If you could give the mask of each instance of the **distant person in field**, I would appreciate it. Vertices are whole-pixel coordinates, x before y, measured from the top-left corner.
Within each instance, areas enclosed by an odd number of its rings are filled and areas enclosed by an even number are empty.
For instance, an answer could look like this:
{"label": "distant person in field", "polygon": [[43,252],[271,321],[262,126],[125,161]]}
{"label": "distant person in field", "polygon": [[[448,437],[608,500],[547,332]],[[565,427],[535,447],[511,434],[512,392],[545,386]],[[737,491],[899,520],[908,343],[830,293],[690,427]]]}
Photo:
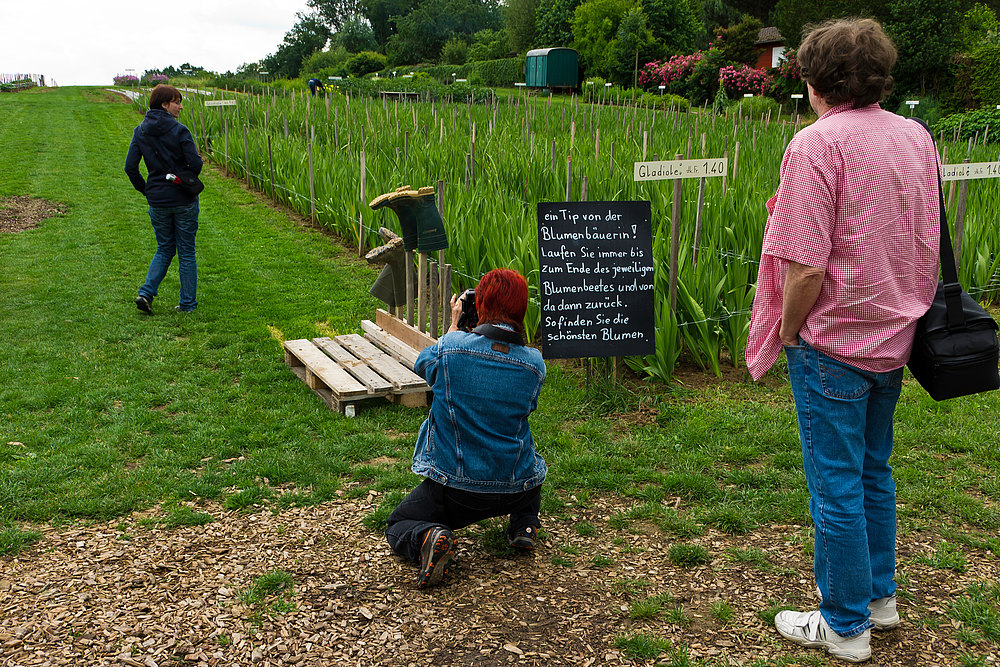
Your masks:
{"label": "distant person in field", "polygon": [[[145,314],[152,314],[152,303],[175,254],[178,258],[180,286],[179,301],[175,311],[188,313],[196,308],[197,275],[195,249],[195,239],[198,226],[199,204],[197,195],[191,195],[174,182],[167,180],[167,175],[180,168],[199,174],[203,165],[190,131],[177,120],[182,108],[182,95],[174,86],[162,84],[156,86],[150,94],[149,109],[140,125],[135,129],[125,162],[125,170],[135,189],[146,197],[157,246],[144,283],[139,289],[135,302],[138,309]],[[145,162],[148,174],[144,181],[139,170],[140,159]]]}
{"label": "distant person in field", "polygon": [[896,509],[895,485],[888,462],[893,446],[893,417],[917,321],[931,305],[938,279],[939,208],[937,155],[930,134],[919,123],[880,109],[879,101],[891,91],[897,51],[878,23],[869,19],[843,19],[824,24],[809,31],[797,53],[812,105],[820,119],[793,137],[782,159],[778,191],[766,204],[768,212],[746,356],[751,375],[759,380],[784,349],[797,416],[812,518],[815,526],[814,574],[822,600],[817,611],[781,611],[774,620],[779,634],[799,645],[823,649],[839,659],[858,663],[871,658],[870,632],[898,627],[895,573]]}
{"label": "distant person in field", "polygon": [[425,478],[398,506],[387,521],[386,536],[391,548],[399,555],[419,564],[418,589],[438,584],[447,573],[456,546],[453,531],[490,517],[510,515],[505,538],[516,550],[527,551],[533,549],[538,529],[542,486],[547,470],[544,460],[536,453],[528,418],[535,409],[547,371],[539,351],[525,345],[523,321],[528,303],[528,290],[525,278],[511,269],[496,269],[484,275],[473,295],[479,323],[471,332],[458,329],[464,299],[472,295],[452,296],[452,328],[433,345],[421,350],[413,370],[424,377],[434,393],[430,413],[419,430],[411,470]]}
{"label": "distant person in field", "polygon": [[315,96],[317,92],[317,90],[321,91],[325,91],[325,86],[319,79],[315,78],[310,78],[307,83],[308,86],[312,95]]}

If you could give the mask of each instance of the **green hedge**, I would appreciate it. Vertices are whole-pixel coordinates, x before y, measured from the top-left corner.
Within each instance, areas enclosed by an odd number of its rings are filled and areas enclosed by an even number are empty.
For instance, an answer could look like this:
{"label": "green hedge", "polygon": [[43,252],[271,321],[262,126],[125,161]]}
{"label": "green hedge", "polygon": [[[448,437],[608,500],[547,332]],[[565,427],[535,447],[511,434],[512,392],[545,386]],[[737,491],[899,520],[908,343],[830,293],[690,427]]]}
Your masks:
{"label": "green hedge", "polygon": [[414,72],[425,73],[442,83],[450,83],[453,78],[465,78],[474,86],[499,87],[513,87],[516,82],[524,82],[526,57],[521,57],[472,62],[461,65],[421,65],[387,68],[378,73],[380,77],[391,77],[394,69],[398,74]]}

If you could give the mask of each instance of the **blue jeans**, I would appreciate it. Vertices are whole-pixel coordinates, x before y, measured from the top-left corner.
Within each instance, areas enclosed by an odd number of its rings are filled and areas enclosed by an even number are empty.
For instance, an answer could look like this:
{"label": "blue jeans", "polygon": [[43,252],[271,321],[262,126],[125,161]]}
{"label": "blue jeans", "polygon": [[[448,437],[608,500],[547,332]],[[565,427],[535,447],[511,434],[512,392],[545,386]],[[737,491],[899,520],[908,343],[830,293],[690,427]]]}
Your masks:
{"label": "blue jeans", "polygon": [[145,283],[138,289],[138,294],[152,301],[158,293],[158,288],[165,275],[175,254],[178,258],[180,289],[179,306],[181,310],[187,311],[194,310],[196,306],[197,272],[195,250],[195,238],[198,226],[199,204],[196,199],[192,204],[178,207],[149,207],[149,214],[157,242],[157,249],[149,267]]}
{"label": "blue jeans", "polygon": [[814,571],[823,599],[819,609],[830,627],[841,636],[853,637],[871,627],[867,605],[870,601],[895,594],[896,489],[888,461],[893,443],[892,419],[901,388],[903,369],[880,373],[868,372],[835,360],[800,340],[801,345],[785,347],[789,375],[797,413],[805,475],[810,493],[810,509],[815,527]]}

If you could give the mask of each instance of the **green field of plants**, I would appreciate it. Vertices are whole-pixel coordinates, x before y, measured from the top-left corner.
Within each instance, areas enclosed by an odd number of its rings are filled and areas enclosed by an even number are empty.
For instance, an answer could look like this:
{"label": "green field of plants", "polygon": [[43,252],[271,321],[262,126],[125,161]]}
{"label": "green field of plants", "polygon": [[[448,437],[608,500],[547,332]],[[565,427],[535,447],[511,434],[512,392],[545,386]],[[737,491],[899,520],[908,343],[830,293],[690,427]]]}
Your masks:
{"label": "green field of plants", "polygon": [[[537,202],[576,200],[649,200],[652,207],[656,279],[656,354],[627,360],[633,368],[668,380],[683,349],[700,366],[718,374],[722,363],[741,365],[766,214],[764,204],[777,187],[781,155],[802,120],[748,99],[718,115],[707,109],[610,99],[512,94],[482,103],[362,97],[330,93],[319,97],[239,94],[217,91],[210,96],[188,93],[181,120],[192,130],[203,152],[262,191],[274,196],[306,216],[311,214],[310,161],[317,221],[355,243],[363,233],[367,248],[379,244],[377,228],[396,225],[395,219],[366,205],[374,196],[408,184],[416,187],[444,182],[443,212],[451,244],[444,260],[453,265],[454,290],[474,284],[488,269],[507,265],[527,275],[534,296],[538,287]],[[992,301],[1000,291],[1000,234],[994,213],[1000,182],[990,179],[970,182],[960,278],[971,294]],[[633,162],[681,158],[727,157],[729,176],[705,179],[702,232],[695,238],[699,181],[684,181],[679,253],[680,267],[676,314],[666,302],[673,185],[670,181],[634,182]],[[941,147],[948,163],[997,161],[996,145],[942,140]],[[533,298],[527,319],[529,333],[535,333],[539,320],[538,298]],[[206,106],[207,100],[236,99],[236,106]],[[144,110],[144,97],[135,101]]]}

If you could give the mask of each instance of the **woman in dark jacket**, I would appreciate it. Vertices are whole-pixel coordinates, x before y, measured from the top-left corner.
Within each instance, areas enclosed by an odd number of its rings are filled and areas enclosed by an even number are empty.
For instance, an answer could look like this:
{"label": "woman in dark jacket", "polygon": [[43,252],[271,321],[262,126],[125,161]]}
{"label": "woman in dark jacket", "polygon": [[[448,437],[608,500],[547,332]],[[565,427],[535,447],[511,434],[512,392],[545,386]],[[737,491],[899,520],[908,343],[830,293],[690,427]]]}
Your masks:
{"label": "woman in dark jacket", "polygon": [[[166,177],[181,169],[199,174],[203,164],[190,131],[176,120],[182,108],[182,96],[176,88],[168,85],[158,85],[151,91],[149,108],[141,124],[135,129],[125,162],[125,170],[135,189],[147,197],[150,217],[157,241],[157,249],[150,265],[145,282],[139,289],[135,302],[138,309],[147,314],[152,314],[151,304],[176,252],[178,257],[180,284],[180,298],[176,310],[182,312],[192,312],[197,305],[196,294],[197,275],[195,252],[195,238],[198,226],[199,205],[197,195],[192,195]],[[148,178],[144,181],[139,171],[140,158],[146,163]]]}

